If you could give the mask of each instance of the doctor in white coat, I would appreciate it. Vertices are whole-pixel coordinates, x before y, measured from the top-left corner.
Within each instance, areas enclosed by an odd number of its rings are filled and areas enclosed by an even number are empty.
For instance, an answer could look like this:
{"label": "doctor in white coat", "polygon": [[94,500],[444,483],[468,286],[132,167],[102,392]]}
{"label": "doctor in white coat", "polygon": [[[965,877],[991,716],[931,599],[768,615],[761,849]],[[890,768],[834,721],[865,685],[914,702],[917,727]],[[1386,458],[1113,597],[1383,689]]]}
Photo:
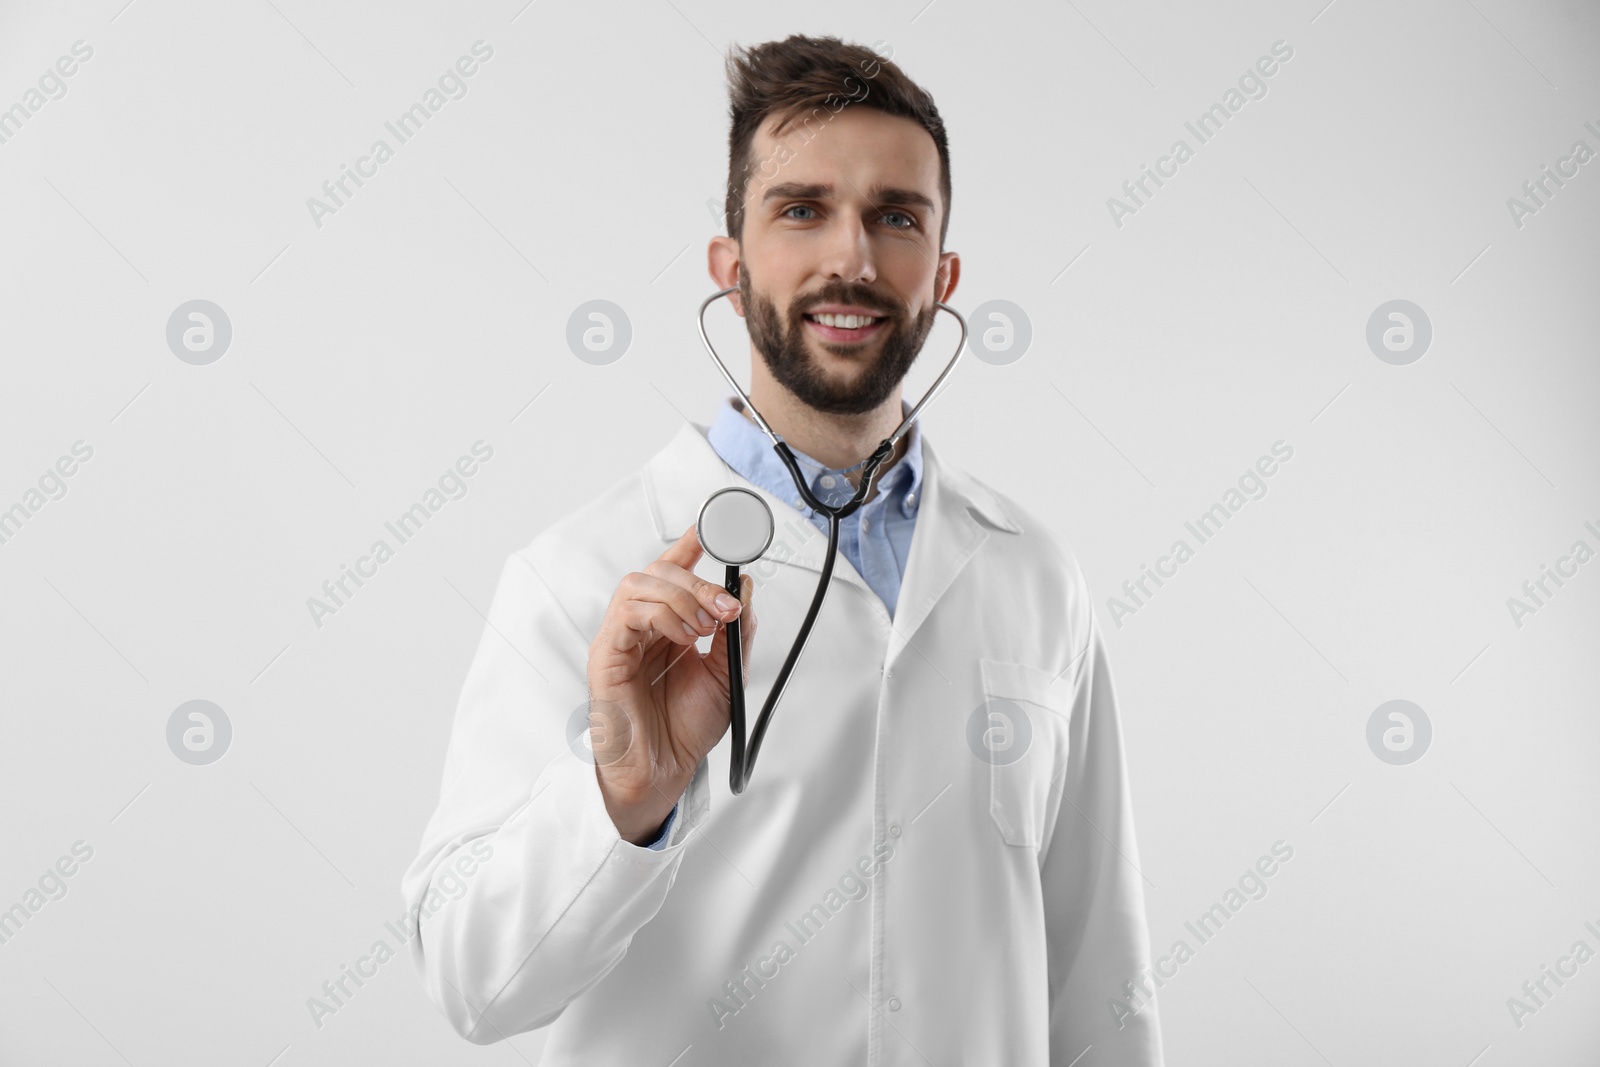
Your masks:
{"label": "doctor in white coat", "polygon": [[[1121,726],[1106,650],[1077,559],[1033,513],[947,462],[917,422],[876,477],[869,503],[844,521],[830,591],[741,796],[728,790],[727,620],[741,616],[752,724],[813,596],[828,538],[737,401],[725,401],[710,426],[689,422],[638,471],[542,532],[507,560],[455,714],[438,805],[401,887],[411,912],[408,951],[429,997],[459,1034],[478,1045],[550,1026],[542,1064],[683,1067],[700,1064],[1158,1066],[1162,1055]],[[959,276],[959,258],[942,248],[949,203],[947,140],[931,99],[892,64],[855,45],[798,36],[745,51],[734,74],[729,234],[712,240],[709,267],[751,330],[751,402],[795,450],[818,496],[849,499],[853,469],[904,417],[900,383]],[[742,601],[718,603],[723,566],[701,555],[693,523],[707,495],[732,484],[760,493],[778,522],[768,558],[746,568]],[[821,106],[827,123],[801,144],[793,118]],[[824,104],[851,77],[870,89],[836,109]]]}

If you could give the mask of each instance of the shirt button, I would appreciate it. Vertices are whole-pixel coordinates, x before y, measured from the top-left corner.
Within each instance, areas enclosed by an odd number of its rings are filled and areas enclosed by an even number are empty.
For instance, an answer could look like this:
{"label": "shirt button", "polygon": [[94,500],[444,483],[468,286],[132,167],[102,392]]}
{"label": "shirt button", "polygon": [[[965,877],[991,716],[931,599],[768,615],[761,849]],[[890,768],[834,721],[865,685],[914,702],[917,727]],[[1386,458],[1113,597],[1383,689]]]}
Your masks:
{"label": "shirt button", "polygon": [[802,502],[801,498],[797,497],[793,501],[793,506],[797,507],[797,508],[802,506]]}
{"label": "shirt button", "polygon": [[901,827],[897,823],[889,825],[888,830],[891,836],[898,837],[901,835]]}
{"label": "shirt button", "polygon": [[863,532],[869,532],[870,528],[870,520],[862,519],[861,524],[861,528]]}
{"label": "shirt button", "polygon": [[916,504],[916,495],[914,491],[906,495],[904,499],[905,506],[909,508],[914,508]]}
{"label": "shirt button", "polygon": [[825,488],[831,489],[836,485],[836,479],[831,475],[825,474],[820,477],[820,484]]}
{"label": "shirt button", "polygon": [[899,1011],[902,1005],[899,999],[894,997],[891,997],[888,1002],[889,1011]]}

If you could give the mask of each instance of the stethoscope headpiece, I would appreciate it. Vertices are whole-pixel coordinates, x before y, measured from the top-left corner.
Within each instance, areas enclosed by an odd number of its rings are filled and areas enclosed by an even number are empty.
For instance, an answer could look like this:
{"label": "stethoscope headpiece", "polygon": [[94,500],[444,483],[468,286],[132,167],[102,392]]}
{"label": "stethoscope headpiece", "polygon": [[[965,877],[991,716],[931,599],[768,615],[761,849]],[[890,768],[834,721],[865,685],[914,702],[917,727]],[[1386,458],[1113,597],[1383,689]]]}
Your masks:
{"label": "stethoscope headpiece", "polygon": [[775,521],[770,508],[756,493],[739,486],[730,486],[712,493],[701,507],[696,524],[697,538],[708,556],[728,566],[744,566],[760,559],[771,543],[775,530]]}

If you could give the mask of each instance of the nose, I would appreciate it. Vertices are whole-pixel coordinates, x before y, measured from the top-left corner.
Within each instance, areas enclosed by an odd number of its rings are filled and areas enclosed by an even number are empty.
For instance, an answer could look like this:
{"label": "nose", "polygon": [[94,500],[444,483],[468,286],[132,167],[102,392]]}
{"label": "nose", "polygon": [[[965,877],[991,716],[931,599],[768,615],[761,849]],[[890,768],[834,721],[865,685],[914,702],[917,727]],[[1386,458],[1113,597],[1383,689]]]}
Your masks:
{"label": "nose", "polygon": [[825,239],[825,255],[819,266],[823,274],[830,278],[837,278],[846,283],[870,284],[877,278],[872,246],[866,227],[858,214],[841,214],[830,228]]}

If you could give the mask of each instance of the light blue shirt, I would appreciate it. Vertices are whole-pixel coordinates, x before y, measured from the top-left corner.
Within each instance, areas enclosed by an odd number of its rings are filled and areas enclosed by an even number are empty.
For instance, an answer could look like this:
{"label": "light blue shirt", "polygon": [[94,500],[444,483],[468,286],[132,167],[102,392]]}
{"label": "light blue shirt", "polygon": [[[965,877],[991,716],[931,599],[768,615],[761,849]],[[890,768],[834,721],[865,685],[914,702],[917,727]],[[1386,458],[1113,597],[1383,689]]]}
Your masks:
{"label": "light blue shirt", "polygon": [[[907,433],[907,452],[879,479],[877,491],[869,501],[840,521],[839,550],[882,601],[893,618],[921,499],[922,461],[920,422],[913,422]],[[807,506],[795,487],[794,480],[769,439],[752,420],[742,414],[742,400],[727,397],[707,433],[708,443],[735,472],[779,499],[788,501],[827,536],[829,517]],[[852,498],[855,491],[841,469],[831,469],[790,446],[815,498],[836,508]],[[676,804],[657,839],[645,847],[657,850],[664,846],[679,813]],[[909,413],[910,406],[901,400],[902,415]]]}

